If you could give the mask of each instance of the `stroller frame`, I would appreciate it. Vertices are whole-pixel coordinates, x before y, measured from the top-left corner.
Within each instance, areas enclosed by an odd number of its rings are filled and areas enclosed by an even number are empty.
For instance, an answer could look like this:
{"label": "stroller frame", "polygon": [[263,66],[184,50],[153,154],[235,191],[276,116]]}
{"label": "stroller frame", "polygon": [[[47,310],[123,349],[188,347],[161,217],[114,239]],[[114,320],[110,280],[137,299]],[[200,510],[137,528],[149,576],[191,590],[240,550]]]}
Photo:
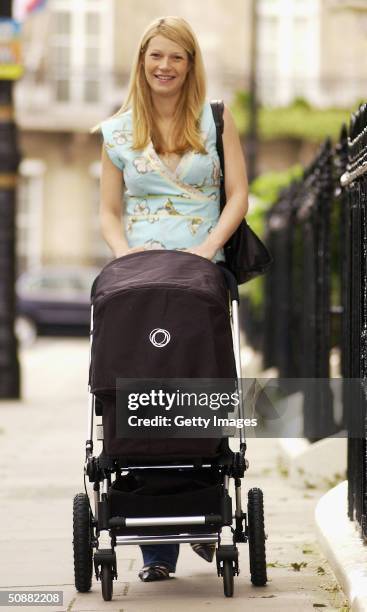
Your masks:
{"label": "stroller frame", "polygon": [[[74,497],[74,556],[75,584],[78,591],[85,592],[91,589],[93,561],[96,579],[101,580],[103,600],[111,600],[113,591],[113,580],[117,578],[116,546],[138,544],[217,543],[216,555],[217,575],[223,577],[224,593],[228,598],[234,594],[233,576],[239,574],[238,551],[236,544],[249,542],[251,582],[257,586],[264,586],[267,581],[266,569],[263,497],[260,489],[252,488],[248,495],[248,513],[243,513],[241,493],[241,481],[249,464],[245,457],[246,447],[245,436],[241,428],[239,438],[239,452],[230,451],[231,456],[210,462],[167,464],[160,462],[147,465],[122,465],[115,458],[102,455],[96,458],[93,454],[93,428],[96,399],[89,386],[87,436],[85,448],[86,455],[84,471],[85,493],[80,493]],[[111,484],[111,475],[134,470],[194,470],[198,468],[208,470],[216,467],[220,472],[222,489],[220,514],[184,516],[135,517],[109,516],[108,497]],[[232,336],[236,368],[240,418],[244,418],[243,397],[241,375],[240,333],[239,328],[239,296],[237,283],[234,276],[223,266],[219,266],[224,273],[231,300],[231,310]],[[146,527],[167,527],[167,533],[152,535],[117,535],[118,528],[131,529]],[[232,515],[232,502],[229,492],[230,477],[234,479],[235,491],[235,511]],[[94,502],[93,514],[86,485],[86,477],[93,484]],[[93,308],[92,304],[90,323],[90,350],[89,363],[91,360],[93,337]],[[204,525],[203,533],[189,527]],[[182,533],[169,533],[173,526]]]}

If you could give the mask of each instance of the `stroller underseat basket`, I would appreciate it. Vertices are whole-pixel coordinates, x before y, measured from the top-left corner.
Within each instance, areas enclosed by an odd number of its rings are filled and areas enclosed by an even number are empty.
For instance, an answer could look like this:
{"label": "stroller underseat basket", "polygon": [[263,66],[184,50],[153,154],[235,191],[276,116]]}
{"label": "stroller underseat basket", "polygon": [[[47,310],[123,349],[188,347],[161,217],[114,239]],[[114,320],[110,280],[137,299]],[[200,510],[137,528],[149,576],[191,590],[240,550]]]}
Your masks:
{"label": "stroller underseat basket", "polygon": [[[108,496],[110,517],[121,516],[128,518],[153,517],[168,516],[217,515],[221,514],[222,485],[218,471],[198,470],[189,473],[185,472],[179,472],[163,474],[154,470],[138,470],[118,477],[110,487]],[[167,527],[145,527],[139,528],[120,528],[116,533],[120,534],[143,533],[147,535],[167,532]],[[207,525],[190,526],[190,532],[205,533],[213,532],[213,526]],[[169,526],[169,533],[180,533],[187,530],[187,526]]]}

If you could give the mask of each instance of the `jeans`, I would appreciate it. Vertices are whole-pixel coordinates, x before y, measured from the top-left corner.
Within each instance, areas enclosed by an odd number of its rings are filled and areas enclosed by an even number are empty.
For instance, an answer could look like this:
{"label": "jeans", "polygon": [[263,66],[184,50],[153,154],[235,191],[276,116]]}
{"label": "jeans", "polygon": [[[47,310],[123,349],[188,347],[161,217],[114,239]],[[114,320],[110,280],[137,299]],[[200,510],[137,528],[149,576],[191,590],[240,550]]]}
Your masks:
{"label": "jeans", "polygon": [[160,544],[158,545],[143,545],[140,547],[142,552],[144,565],[161,564],[167,566],[170,572],[175,572],[176,568],[177,559],[179,554],[179,544]]}

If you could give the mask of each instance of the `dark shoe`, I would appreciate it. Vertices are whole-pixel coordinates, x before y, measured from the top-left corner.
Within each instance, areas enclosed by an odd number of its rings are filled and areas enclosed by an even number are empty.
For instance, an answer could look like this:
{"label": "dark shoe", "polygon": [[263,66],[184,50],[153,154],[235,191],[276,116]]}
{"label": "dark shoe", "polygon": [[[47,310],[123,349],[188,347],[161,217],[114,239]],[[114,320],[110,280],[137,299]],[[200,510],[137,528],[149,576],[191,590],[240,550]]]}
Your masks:
{"label": "dark shoe", "polygon": [[144,566],[140,571],[138,575],[140,579],[144,582],[160,581],[161,580],[169,579],[169,570],[166,566],[162,565],[154,564],[155,565]]}
{"label": "dark shoe", "polygon": [[215,551],[215,544],[213,543],[192,543],[191,546],[195,553],[197,554],[208,562],[212,562],[214,557]]}

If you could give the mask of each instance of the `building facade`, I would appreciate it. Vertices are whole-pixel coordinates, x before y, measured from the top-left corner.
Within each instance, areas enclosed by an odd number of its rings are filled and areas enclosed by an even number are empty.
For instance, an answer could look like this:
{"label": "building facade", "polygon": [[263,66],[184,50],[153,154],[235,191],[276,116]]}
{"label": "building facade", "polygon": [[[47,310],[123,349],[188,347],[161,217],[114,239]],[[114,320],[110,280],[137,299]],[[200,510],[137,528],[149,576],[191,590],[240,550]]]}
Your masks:
{"label": "building facade", "polygon": [[[101,136],[89,130],[121,106],[126,92],[131,64],[141,33],[153,18],[168,14],[179,14],[190,22],[199,39],[207,72],[209,98],[222,98],[230,105],[235,90],[248,89],[250,68],[251,0],[123,0],[48,0],[46,8],[29,17],[23,27],[25,75],[15,87],[16,113],[23,159],[20,169],[18,208],[18,238],[19,270],[46,263],[103,265],[112,255],[100,235],[98,216]],[[367,49],[367,1],[315,0],[255,0],[257,12],[257,55],[259,96],[263,104],[286,105],[296,97],[303,97],[321,106],[353,104],[366,90],[364,61]],[[279,154],[272,161],[271,147],[263,153],[262,169],[279,168]],[[289,156],[284,158],[284,165],[289,164]]]}

